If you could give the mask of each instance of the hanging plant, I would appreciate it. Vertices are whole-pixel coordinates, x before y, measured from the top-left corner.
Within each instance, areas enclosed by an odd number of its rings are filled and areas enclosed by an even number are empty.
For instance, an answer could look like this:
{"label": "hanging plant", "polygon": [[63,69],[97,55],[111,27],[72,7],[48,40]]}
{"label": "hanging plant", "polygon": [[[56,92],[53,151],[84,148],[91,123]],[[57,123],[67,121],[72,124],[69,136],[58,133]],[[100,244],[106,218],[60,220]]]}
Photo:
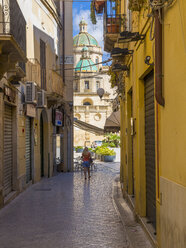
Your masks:
{"label": "hanging plant", "polygon": [[106,73],[110,76],[110,80],[111,86],[113,89],[116,85],[117,87],[118,81],[118,73],[117,72],[113,72],[112,69],[112,68],[110,65],[108,72]]}
{"label": "hanging plant", "polygon": [[90,16],[92,24],[96,24],[97,22],[95,12],[94,5],[93,1],[91,1],[91,5]]}

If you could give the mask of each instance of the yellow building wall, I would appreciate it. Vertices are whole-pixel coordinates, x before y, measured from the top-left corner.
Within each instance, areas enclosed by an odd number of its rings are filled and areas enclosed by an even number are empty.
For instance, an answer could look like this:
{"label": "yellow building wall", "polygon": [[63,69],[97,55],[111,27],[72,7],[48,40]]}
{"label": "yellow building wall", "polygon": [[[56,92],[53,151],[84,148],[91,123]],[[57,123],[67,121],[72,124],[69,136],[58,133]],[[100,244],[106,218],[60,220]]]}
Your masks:
{"label": "yellow building wall", "polygon": [[[186,8],[186,2],[182,0],[176,2],[172,7],[164,10],[163,31],[163,95],[165,99],[165,107],[158,106],[158,115],[155,114],[156,126],[158,120],[158,131],[155,126],[156,147],[156,160],[159,151],[159,172],[157,169],[156,185],[158,194],[156,199],[157,205],[157,238],[158,246],[162,248],[179,247],[179,248],[186,247],[186,212],[185,208],[186,196],[186,133],[185,129],[186,117],[186,100],[185,102],[186,89],[185,85],[186,73],[185,67],[186,61],[186,18],[185,14]],[[129,91],[133,90],[133,114],[136,133],[133,138],[134,185],[135,199],[135,210],[138,215],[142,216],[146,216],[146,194],[145,161],[145,144],[144,121],[145,117],[144,112],[144,78],[154,67],[146,65],[144,61],[146,56],[151,56],[151,62],[154,62],[154,52],[155,54],[154,40],[150,42],[150,19],[146,18],[145,10],[141,10],[140,14],[134,12],[132,21],[133,27],[133,31],[138,31],[146,35],[144,41],[135,43],[130,43],[129,49],[134,49],[134,53],[131,60],[127,61],[130,67],[130,71],[125,83],[125,101],[121,102],[121,155],[121,181],[124,189],[130,196],[132,187],[131,168],[131,152],[130,119],[131,115]],[[155,101],[155,113],[157,109],[157,104]],[[157,150],[157,133],[159,141]],[[158,168],[158,164],[156,164],[156,169]]]}
{"label": "yellow building wall", "polygon": [[[129,45],[129,49],[133,49],[134,53],[128,64],[130,68],[129,75],[126,79],[126,85],[125,89],[126,95],[126,110],[125,108],[126,116],[125,124],[127,129],[126,146],[127,161],[126,168],[128,186],[128,194],[132,195],[134,190],[135,198],[135,212],[141,216],[146,216],[146,195],[145,160],[145,145],[144,122],[144,83],[143,79],[152,69],[152,67],[145,64],[145,59],[147,55],[153,57],[153,43],[149,40],[150,32],[150,23],[146,21],[143,21],[144,26],[139,25],[139,29],[146,35],[144,40],[135,44],[134,43]],[[134,119],[134,128],[135,134],[131,137],[131,128],[130,119],[132,116]],[[133,153],[134,181],[132,178],[132,155],[131,151],[132,147],[132,138],[133,140]],[[137,19],[140,16],[135,15]],[[138,23],[134,20],[135,25]],[[132,100],[131,97],[131,90],[132,92]],[[131,104],[133,105],[131,110]]]}
{"label": "yellow building wall", "polygon": [[185,99],[186,93],[186,71],[185,67],[186,61],[186,17],[185,13],[186,9],[186,2],[183,0],[179,0],[170,8],[164,11],[163,34],[163,76],[163,86],[165,102],[165,107],[160,109],[160,162],[160,192],[161,200],[159,208],[160,224],[160,241],[161,247],[169,248],[178,247],[182,248],[186,247],[186,211],[185,209],[186,199],[186,130],[185,126],[186,120],[186,103]]}

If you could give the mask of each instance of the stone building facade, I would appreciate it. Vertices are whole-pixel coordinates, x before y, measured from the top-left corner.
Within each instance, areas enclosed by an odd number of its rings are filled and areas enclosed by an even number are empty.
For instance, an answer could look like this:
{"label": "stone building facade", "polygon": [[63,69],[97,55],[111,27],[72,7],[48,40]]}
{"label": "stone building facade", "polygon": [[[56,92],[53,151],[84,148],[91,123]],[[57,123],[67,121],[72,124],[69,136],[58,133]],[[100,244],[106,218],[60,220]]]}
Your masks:
{"label": "stone building facade", "polygon": [[[60,137],[60,161],[64,171],[71,170],[72,162],[67,158],[71,157],[72,147],[72,112],[72,104],[73,96],[65,86],[65,65],[60,62],[65,46],[64,42],[65,38],[65,30],[63,30],[65,6],[61,1],[42,1],[34,0],[30,1],[18,0],[1,2],[1,17],[0,30],[1,28],[0,42],[2,49],[0,60],[1,67],[0,72],[0,178],[0,207],[5,205],[19,193],[25,189],[30,185],[38,181],[43,177],[51,177],[56,169],[56,138]],[[70,9],[73,5],[68,5],[69,12],[66,16],[69,27],[71,22]],[[72,33],[68,30],[68,40],[72,39]],[[71,90],[73,84],[71,80]]]}
{"label": "stone building facade", "polygon": [[[109,77],[107,74],[108,67],[102,65],[102,51],[96,39],[87,32],[87,23],[83,20],[79,23],[80,30],[79,34],[75,36],[73,41],[74,49],[75,80],[74,81],[74,118],[84,122],[95,126],[100,128],[104,128],[105,122],[107,117],[111,114],[112,110],[112,104],[110,100],[114,98],[113,91],[111,88],[109,81]],[[74,146],[91,146],[92,142],[96,140],[102,140],[104,136],[96,135],[95,133],[82,130],[76,127],[74,129]],[[102,101],[97,94],[97,90],[100,88],[104,88],[105,93]]]}

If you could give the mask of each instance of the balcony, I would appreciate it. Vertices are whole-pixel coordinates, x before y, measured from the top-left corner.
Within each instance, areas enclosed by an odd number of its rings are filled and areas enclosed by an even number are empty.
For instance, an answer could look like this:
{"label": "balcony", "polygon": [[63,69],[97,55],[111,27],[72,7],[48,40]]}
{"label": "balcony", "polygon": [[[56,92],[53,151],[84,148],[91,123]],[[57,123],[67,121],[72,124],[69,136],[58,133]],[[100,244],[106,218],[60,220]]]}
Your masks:
{"label": "balcony", "polygon": [[94,0],[94,7],[95,9],[97,14],[99,14],[103,13],[103,10],[105,6],[105,0]]}
{"label": "balcony", "polygon": [[49,70],[49,76],[47,82],[47,104],[49,108],[52,106],[53,106],[58,103],[62,103],[64,101],[63,96],[64,98],[64,85],[62,76],[60,74],[53,70]]}
{"label": "balcony", "polygon": [[119,36],[120,32],[124,31],[126,28],[126,22],[125,15],[123,14],[114,14],[110,15],[105,13],[104,18],[104,50],[108,52],[109,52],[113,49],[115,41],[116,43],[117,41],[117,40]]}
{"label": "balcony", "polygon": [[36,82],[39,87],[41,88],[41,70],[39,61],[37,59],[33,58],[34,59],[29,59],[27,63],[26,64],[27,77],[26,78],[27,81],[32,81]]}
{"label": "balcony", "polygon": [[[26,22],[19,6],[17,2],[17,0],[0,0],[0,78],[2,78],[3,74],[6,72],[15,68],[15,64],[19,62],[26,62]],[[22,68],[24,67],[22,63]]]}
{"label": "balcony", "polygon": [[48,91],[52,93],[56,93],[55,94],[63,96],[64,90],[64,86],[62,76],[55,71],[54,70],[50,70],[49,73],[49,84],[47,86]]}
{"label": "balcony", "polygon": [[84,91],[84,93],[91,93],[93,91],[90,89],[85,88]]}
{"label": "balcony", "polygon": [[74,106],[74,112],[77,113],[86,113],[84,112],[93,113],[105,113],[109,110],[110,106],[106,106],[92,105],[78,105]]}

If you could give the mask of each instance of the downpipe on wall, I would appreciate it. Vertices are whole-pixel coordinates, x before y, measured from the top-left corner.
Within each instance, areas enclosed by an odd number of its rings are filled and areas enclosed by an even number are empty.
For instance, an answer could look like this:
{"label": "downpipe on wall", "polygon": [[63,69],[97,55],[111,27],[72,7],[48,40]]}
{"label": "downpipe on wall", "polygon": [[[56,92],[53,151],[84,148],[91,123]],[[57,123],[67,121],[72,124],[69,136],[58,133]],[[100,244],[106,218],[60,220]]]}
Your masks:
{"label": "downpipe on wall", "polygon": [[157,103],[164,107],[165,103],[165,99],[163,98],[162,87],[162,76],[163,78],[162,69],[162,25],[160,22],[159,18],[159,14],[162,15],[162,10],[156,10],[155,13],[155,96]]}

